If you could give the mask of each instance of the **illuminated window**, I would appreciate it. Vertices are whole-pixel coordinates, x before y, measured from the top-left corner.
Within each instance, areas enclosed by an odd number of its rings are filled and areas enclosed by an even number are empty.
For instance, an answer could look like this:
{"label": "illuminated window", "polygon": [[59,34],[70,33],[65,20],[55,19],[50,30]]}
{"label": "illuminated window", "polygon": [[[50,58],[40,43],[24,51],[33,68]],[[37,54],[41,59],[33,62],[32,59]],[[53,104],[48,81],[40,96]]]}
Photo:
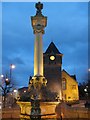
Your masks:
{"label": "illuminated window", "polygon": [[64,77],[62,80],[62,89],[65,90],[66,88],[66,79]]}

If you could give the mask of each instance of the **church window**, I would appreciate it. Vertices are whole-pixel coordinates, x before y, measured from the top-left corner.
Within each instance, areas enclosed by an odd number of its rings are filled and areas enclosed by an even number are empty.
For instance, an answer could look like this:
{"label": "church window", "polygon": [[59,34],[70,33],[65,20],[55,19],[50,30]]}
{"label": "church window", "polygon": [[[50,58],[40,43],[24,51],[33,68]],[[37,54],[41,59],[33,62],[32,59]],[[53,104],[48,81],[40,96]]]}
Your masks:
{"label": "church window", "polygon": [[63,100],[66,100],[66,94],[63,95]]}
{"label": "church window", "polygon": [[62,80],[62,89],[65,90],[66,88],[66,79],[64,77]]}
{"label": "church window", "polygon": [[68,99],[71,99],[71,97],[68,97]]}

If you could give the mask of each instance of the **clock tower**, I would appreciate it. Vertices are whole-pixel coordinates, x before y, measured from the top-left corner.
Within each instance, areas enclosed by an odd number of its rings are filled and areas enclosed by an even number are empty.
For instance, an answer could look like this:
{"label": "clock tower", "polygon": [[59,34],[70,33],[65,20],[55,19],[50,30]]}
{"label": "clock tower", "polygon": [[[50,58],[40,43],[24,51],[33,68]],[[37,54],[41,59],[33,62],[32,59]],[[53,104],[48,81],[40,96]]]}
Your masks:
{"label": "clock tower", "polygon": [[44,65],[44,75],[47,80],[47,87],[53,92],[57,92],[60,98],[61,100],[62,98],[62,88],[61,84],[62,84],[61,78],[62,76],[61,77],[62,65],[62,58],[63,54],[59,52],[59,51],[53,42],[51,42],[45,53],[43,55],[44,59],[43,57],[44,63],[43,61]]}

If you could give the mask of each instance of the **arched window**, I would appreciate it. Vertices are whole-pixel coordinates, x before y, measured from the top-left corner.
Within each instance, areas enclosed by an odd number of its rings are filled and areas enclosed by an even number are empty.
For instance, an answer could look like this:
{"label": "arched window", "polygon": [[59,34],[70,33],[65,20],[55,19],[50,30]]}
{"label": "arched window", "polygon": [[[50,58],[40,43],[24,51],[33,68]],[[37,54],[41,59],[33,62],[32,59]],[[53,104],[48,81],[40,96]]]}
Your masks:
{"label": "arched window", "polygon": [[66,88],[66,78],[63,78],[62,81],[62,89],[65,90]]}

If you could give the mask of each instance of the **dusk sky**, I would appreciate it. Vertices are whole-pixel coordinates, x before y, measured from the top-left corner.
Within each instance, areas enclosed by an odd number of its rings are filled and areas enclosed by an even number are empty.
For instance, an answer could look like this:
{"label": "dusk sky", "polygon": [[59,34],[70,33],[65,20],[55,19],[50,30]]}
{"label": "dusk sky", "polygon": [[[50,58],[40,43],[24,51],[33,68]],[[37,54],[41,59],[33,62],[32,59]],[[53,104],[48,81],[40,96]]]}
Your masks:
{"label": "dusk sky", "polygon": [[[73,3],[67,2],[44,2],[43,5],[44,5],[42,11],[43,15],[48,17],[47,22],[47,26],[45,29],[45,33],[43,36],[43,49],[44,53],[45,51],[51,42],[53,41],[56,46],[63,55],[63,60],[62,69],[65,69],[68,73],[72,75],[75,74],[78,82],[82,82],[86,80],[87,79],[88,65],[88,3],[86,2],[71,2]],[[26,3],[24,2],[19,3],[15,2],[17,3],[2,3],[2,55],[3,65],[2,63],[3,70],[3,74],[9,73],[9,67],[11,63],[16,65],[16,67],[12,72],[13,80],[15,84],[16,87],[28,86],[29,76],[33,76],[34,52],[34,37],[33,30],[31,25],[31,21],[30,17],[35,15],[36,14],[35,3],[31,2]]]}

